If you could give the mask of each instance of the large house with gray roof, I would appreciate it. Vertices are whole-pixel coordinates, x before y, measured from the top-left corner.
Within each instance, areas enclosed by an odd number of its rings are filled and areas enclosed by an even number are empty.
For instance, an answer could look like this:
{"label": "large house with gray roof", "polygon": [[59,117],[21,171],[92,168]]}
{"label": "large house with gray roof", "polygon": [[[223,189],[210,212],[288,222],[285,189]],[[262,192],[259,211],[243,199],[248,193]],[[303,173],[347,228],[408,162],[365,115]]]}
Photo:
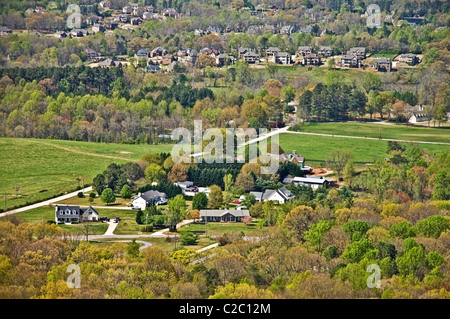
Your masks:
{"label": "large house with gray roof", "polygon": [[203,222],[207,221],[208,222],[241,222],[244,217],[250,217],[249,210],[200,210],[200,216]]}
{"label": "large house with gray roof", "polygon": [[142,193],[140,193],[132,198],[132,203],[133,207],[140,208],[141,210],[145,210],[147,206],[152,205],[159,205],[167,203],[166,195],[165,193],[154,190],[149,190],[149,191]]}
{"label": "large house with gray roof", "polygon": [[256,201],[260,202],[261,201],[275,201],[281,204],[282,204],[288,201],[293,198],[294,198],[294,195],[284,186],[277,190],[269,189],[265,190],[265,192],[257,192],[253,191],[249,193],[253,195],[254,195],[256,200]]}
{"label": "large house with gray roof", "polygon": [[80,206],[56,205],[55,208],[55,223],[77,223],[89,221],[96,221],[99,219],[99,215],[97,211],[93,207],[89,206],[88,208],[84,209],[80,208]]}

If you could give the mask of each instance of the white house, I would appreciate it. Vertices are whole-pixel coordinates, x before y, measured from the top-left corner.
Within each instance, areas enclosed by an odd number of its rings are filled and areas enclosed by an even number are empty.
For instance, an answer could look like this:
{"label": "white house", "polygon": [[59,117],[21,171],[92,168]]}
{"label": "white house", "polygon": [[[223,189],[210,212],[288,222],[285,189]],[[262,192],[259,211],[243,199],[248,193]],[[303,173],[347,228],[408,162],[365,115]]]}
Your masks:
{"label": "white house", "polygon": [[68,223],[76,222],[76,223],[88,221],[97,221],[99,218],[99,214],[95,209],[90,206],[85,209],[81,209],[80,206],[56,205],[55,208],[55,223],[61,222]]}
{"label": "white house", "polygon": [[293,184],[297,186],[307,186],[312,188],[313,189],[323,188],[326,184],[326,186],[333,181],[330,179],[319,177],[308,176],[306,177],[301,177],[285,178],[283,181],[284,184]]}
{"label": "white house", "polygon": [[282,204],[293,198],[294,196],[287,188],[283,186],[283,187],[277,190],[275,190],[267,189],[264,193],[262,197],[262,201],[275,201],[281,204]]}
{"label": "white house", "polygon": [[143,193],[140,193],[132,198],[132,203],[133,207],[136,207],[142,209],[140,210],[145,210],[147,206],[152,205],[152,204],[159,205],[167,203],[166,194],[162,192],[160,192],[153,190],[148,191]]}

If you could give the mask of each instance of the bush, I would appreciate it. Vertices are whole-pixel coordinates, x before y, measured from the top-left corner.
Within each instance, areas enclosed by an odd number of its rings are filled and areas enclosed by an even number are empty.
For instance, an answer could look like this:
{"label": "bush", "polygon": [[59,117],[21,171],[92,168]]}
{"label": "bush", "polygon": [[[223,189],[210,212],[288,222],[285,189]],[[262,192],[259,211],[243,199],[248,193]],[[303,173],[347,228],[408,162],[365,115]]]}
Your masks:
{"label": "bush", "polygon": [[142,220],[143,214],[143,212],[139,210],[138,212],[137,210],[136,217],[136,223],[139,224],[143,224]]}
{"label": "bush", "polygon": [[96,193],[95,192],[91,192],[90,194],[89,192],[89,197],[95,199],[96,197]]}
{"label": "bush", "polygon": [[187,232],[182,232],[180,237],[180,241],[182,245],[193,245],[197,244],[197,236],[193,233],[189,231],[185,231]]}
{"label": "bush", "polygon": [[84,198],[85,197],[83,192],[78,192],[77,196],[80,198]]}
{"label": "bush", "polygon": [[153,225],[147,225],[149,226],[145,226],[142,228],[142,232],[153,232]]}

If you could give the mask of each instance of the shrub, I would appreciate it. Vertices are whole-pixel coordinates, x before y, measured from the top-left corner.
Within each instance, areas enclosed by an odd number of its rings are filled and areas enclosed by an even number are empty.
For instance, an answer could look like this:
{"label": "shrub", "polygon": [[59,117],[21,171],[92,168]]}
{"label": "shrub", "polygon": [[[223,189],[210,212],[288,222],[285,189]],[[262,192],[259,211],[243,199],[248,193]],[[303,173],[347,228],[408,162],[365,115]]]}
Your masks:
{"label": "shrub", "polygon": [[77,196],[80,198],[84,198],[85,197],[83,192],[78,192]]}
{"label": "shrub", "polygon": [[189,231],[184,231],[186,232],[181,232],[180,237],[180,241],[182,245],[193,245],[197,244],[197,236],[193,233]]}
{"label": "shrub", "polygon": [[139,210],[136,214],[136,223],[138,224],[142,224],[143,222],[142,223],[143,212]]}
{"label": "shrub", "polygon": [[142,228],[142,232],[153,232],[153,225],[149,225],[145,226]]}
{"label": "shrub", "polygon": [[91,192],[90,194],[89,192],[89,197],[95,199],[96,197],[96,193],[95,192]]}

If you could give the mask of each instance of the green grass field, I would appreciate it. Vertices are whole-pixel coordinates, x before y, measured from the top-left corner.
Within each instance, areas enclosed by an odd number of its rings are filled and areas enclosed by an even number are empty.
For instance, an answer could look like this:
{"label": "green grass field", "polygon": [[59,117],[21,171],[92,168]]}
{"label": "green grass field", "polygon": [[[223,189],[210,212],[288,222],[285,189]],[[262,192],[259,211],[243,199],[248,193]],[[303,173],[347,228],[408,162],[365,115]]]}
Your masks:
{"label": "green grass field", "polygon": [[345,122],[340,122],[338,123],[307,123],[301,124],[301,131],[304,132],[352,136],[370,137],[420,141],[437,142],[450,143],[450,129],[446,127],[440,128],[431,128],[419,126],[389,125],[367,123]]}
{"label": "green grass field", "polygon": [[[0,209],[4,209],[4,194],[7,194],[7,209],[18,207],[57,196],[62,193],[76,190],[79,185],[77,178],[81,177],[86,185],[91,183],[93,178],[104,170],[110,163],[125,163],[130,160],[138,160],[147,153],[170,152],[172,145],[134,145],[97,143],[49,140],[6,138],[0,138],[0,187],[1,201]],[[15,186],[20,187],[16,196]]]}
{"label": "green grass field", "polygon": [[[207,236],[221,236],[227,232],[243,232],[247,236],[256,236],[263,231],[257,227],[257,223],[254,221],[246,226],[244,223],[229,223],[211,222],[207,223]],[[191,231],[198,235],[205,235],[205,223],[192,223],[182,227],[181,230]]]}

